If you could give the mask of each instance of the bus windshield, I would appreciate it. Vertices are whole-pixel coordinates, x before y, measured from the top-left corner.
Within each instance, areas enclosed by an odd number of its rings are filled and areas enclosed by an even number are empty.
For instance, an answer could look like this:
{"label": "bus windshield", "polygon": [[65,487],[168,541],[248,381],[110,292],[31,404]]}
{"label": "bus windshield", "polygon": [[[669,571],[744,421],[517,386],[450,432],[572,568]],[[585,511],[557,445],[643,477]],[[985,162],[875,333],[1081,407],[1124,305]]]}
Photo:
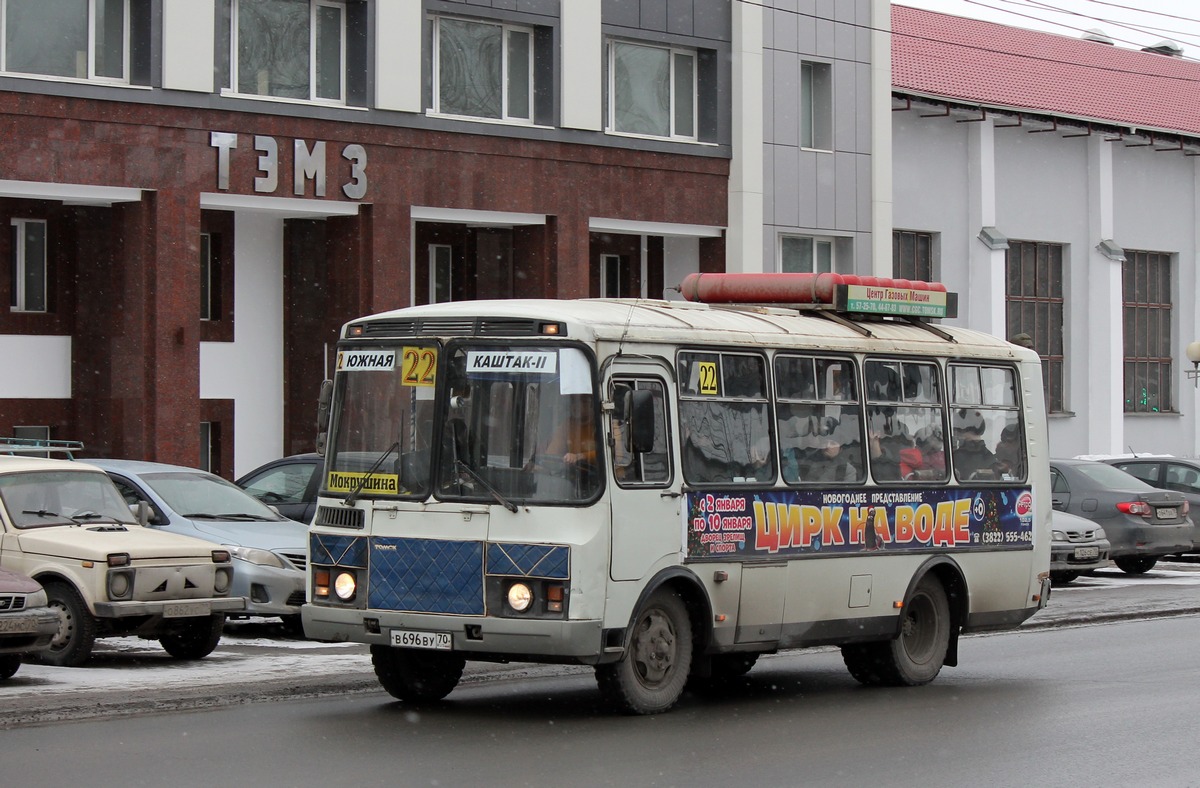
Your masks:
{"label": "bus windshield", "polygon": [[446,419],[442,425],[436,496],[445,499],[486,500],[503,503],[508,499],[529,503],[583,503],[600,493],[596,389],[591,363],[580,349],[569,347],[509,347],[458,345],[452,349],[442,394],[447,397]]}
{"label": "bus windshield", "polygon": [[586,503],[598,496],[601,486],[595,376],[587,354],[574,347],[505,346],[455,343],[444,350],[434,345],[341,351],[339,355],[336,406],[331,435],[326,490],[355,497],[404,497],[496,503],[515,509],[515,503]]}

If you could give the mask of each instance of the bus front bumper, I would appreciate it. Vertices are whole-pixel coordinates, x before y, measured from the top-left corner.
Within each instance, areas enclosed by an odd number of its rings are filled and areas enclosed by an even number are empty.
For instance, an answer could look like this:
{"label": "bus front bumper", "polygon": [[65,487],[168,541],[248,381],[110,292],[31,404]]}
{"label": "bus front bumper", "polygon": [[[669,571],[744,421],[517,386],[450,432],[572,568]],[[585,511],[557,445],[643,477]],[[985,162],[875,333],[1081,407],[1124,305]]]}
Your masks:
{"label": "bus front bumper", "polygon": [[305,636],[313,640],[329,642],[354,642],[384,646],[398,645],[400,633],[445,634],[450,636],[450,650],[468,659],[550,662],[570,664],[595,664],[618,657],[603,648],[602,622],[598,620],[551,620],[453,616],[389,611],[340,608],[306,604],[300,608]]}

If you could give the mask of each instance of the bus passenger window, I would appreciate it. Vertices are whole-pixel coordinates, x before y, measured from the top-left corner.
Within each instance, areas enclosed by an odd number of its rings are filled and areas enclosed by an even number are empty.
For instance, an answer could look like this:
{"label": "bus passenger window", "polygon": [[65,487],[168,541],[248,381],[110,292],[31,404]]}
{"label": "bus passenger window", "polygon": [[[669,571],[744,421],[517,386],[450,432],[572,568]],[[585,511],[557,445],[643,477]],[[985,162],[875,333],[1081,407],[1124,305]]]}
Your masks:
{"label": "bus passenger window", "polygon": [[787,484],[822,483],[858,483],[865,478],[861,429],[861,412],[856,402],[853,367],[849,360],[792,356],[780,354],[775,357],[775,381],[781,473]]}
{"label": "bus passenger window", "polygon": [[952,460],[956,477],[960,482],[975,481],[1024,481],[1027,471],[1026,445],[1017,393],[1017,379],[1013,368],[960,363],[951,365],[949,371],[953,381],[952,424],[953,433]]}
{"label": "bus passenger window", "polygon": [[758,355],[708,352],[682,352],[678,359],[680,395],[679,408],[684,477],[690,483],[759,483],[773,481],[775,477],[774,454],[767,396],[764,358]]}
{"label": "bus passenger window", "polygon": [[934,363],[891,360],[886,361],[870,360],[866,362],[868,446],[872,475],[877,482],[911,481],[916,482],[947,481],[948,473],[943,442],[945,420],[939,367]]}

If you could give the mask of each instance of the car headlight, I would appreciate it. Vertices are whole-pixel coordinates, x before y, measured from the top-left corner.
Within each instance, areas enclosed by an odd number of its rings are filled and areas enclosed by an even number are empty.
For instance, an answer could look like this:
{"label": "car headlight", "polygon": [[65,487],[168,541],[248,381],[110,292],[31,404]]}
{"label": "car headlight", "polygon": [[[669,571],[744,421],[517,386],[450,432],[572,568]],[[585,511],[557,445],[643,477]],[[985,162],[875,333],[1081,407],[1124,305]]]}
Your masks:
{"label": "car headlight", "polygon": [[1102,527],[1095,530],[1095,539],[1102,540],[1107,538],[1105,532]]}
{"label": "car headlight", "polygon": [[257,565],[274,567],[284,569],[288,568],[289,564],[283,559],[271,551],[261,549],[229,545],[229,549],[234,558],[246,561]]}
{"label": "car headlight", "polygon": [[1052,530],[1052,540],[1057,541],[1067,541],[1066,533],[1061,531],[1056,530]]}

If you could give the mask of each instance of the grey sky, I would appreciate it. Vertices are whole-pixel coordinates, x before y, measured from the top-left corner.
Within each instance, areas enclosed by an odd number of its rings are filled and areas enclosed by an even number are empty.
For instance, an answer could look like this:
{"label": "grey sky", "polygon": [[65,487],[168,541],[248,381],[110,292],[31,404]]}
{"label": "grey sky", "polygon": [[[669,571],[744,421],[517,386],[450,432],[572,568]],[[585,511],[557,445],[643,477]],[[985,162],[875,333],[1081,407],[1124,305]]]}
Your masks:
{"label": "grey sky", "polygon": [[1192,59],[1200,58],[1200,3],[1191,0],[1047,0],[893,0],[894,4],[912,6],[961,16],[979,18],[1012,26],[1038,29],[1078,38],[1084,30],[1100,29],[1119,46],[1132,48],[1157,44],[1164,39],[1172,41],[1183,47],[1185,57]]}

